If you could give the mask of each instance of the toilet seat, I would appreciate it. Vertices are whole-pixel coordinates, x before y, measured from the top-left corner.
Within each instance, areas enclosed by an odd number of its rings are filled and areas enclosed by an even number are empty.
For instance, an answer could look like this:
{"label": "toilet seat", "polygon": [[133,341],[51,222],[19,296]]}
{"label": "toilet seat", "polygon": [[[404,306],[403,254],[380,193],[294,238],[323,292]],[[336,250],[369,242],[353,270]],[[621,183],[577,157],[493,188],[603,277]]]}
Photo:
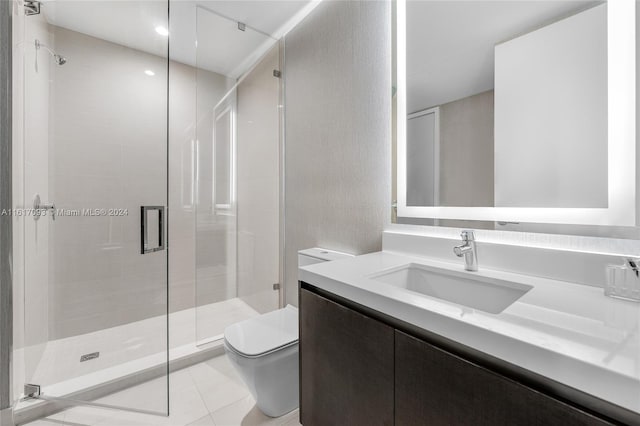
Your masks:
{"label": "toilet seat", "polygon": [[298,309],[291,305],[287,305],[284,309],[271,312],[228,326],[224,332],[226,346],[231,350],[241,356],[248,358],[255,358],[264,356],[298,343]]}

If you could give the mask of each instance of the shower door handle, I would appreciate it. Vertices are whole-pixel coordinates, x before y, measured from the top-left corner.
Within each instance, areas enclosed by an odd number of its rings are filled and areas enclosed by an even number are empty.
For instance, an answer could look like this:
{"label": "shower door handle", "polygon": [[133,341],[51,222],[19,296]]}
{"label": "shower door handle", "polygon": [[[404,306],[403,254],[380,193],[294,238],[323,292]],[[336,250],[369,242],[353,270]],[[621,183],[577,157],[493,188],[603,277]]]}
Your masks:
{"label": "shower door handle", "polygon": [[164,216],[165,210],[164,206],[141,206],[141,254],[146,254],[164,250],[165,246],[164,223]]}

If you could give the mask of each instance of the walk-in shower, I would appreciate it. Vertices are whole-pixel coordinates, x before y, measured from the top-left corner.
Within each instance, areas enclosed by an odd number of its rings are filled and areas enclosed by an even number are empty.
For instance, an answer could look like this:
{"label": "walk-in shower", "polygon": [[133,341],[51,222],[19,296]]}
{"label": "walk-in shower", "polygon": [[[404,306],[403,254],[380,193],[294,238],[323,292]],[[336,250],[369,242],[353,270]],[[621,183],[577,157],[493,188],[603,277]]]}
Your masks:
{"label": "walk-in shower", "polygon": [[[298,19],[307,2],[267,2],[167,1],[109,1],[83,2],[59,0],[23,9],[14,23],[13,204],[21,213],[14,217],[14,349],[13,397],[19,422],[38,416],[45,400],[64,400],[76,404],[110,404],[99,397],[140,380],[167,376],[169,362],[184,365],[221,352],[221,337],[226,325],[281,307],[281,228],[283,44],[279,40],[292,19]],[[167,380],[150,395],[117,403],[117,408],[167,414],[169,394]],[[39,195],[41,215],[31,215],[35,194]]]}

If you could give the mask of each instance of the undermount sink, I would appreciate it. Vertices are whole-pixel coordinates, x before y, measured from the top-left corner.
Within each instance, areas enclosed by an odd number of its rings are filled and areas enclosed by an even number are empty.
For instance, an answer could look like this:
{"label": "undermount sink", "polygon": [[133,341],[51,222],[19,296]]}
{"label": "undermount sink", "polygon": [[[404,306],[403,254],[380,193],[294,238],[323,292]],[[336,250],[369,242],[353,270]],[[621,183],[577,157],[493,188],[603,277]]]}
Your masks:
{"label": "undermount sink", "polygon": [[412,263],[394,269],[377,273],[370,276],[373,280],[427,296],[454,303],[493,314],[499,314],[534,287],[531,286],[462,272],[453,271]]}

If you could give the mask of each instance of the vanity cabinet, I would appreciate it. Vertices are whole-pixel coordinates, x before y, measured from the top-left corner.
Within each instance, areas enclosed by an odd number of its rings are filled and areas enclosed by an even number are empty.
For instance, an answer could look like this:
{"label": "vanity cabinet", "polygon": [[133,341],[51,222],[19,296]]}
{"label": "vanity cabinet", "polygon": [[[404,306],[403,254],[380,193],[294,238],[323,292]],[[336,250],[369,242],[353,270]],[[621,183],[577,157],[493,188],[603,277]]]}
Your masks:
{"label": "vanity cabinet", "polygon": [[300,318],[300,421],[305,425],[394,425],[394,328],[303,289],[300,295],[300,306],[304,308]]}
{"label": "vanity cabinet", "polygon": [[358,425],[421,425],[438,426],[563,425],[607,425],[611,423],[540,392],[410,334],[398,323],[391,323],[385,318],[377,318],[375,313],[351,302],[349,306],[341,299],[302,283],[300,292],[300,421],[304,426]]}
{"label": "vanity cabinet", "polygon": [[395,420],[397,425],[454,425],[458,426],[505,425],[531,426],[535,425],[592,426],[610,424],[518,383],[402,332],[396,330],[395,339]]}

